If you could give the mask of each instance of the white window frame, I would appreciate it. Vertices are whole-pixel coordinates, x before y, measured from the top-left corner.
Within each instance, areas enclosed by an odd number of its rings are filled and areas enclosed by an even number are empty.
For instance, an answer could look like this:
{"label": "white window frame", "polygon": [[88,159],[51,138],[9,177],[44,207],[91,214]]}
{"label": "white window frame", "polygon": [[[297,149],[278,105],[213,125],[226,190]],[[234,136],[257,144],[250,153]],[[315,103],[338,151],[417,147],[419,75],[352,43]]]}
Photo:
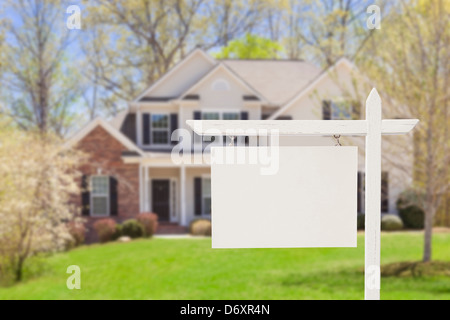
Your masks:
{"label": "white window frame", "polygon": [[[201,209],[202,207],[201,217],[211,218],[211,211],[210,213],[206,213],[205,210],[205,205],[204,205],[206,196],[205,198],[204,190],[205,180],[209,180],[210,182],[210,191],[209,198],[212,199],[211,190],[211,175],[207,174],[209,175],[202,175],[201,177],[202,181],[202,185],[201,196],[202,204]],[[212,207],[211,205],[211,209],[212,211]]]}
{"label": "white window frame", "polygon": [[238,109],[222,110],[208,109],[205,109],[201,110],[201,120],[205,120],[203,118],[203,114],[206,113],[218,113],[219,115],[219,120],[223,120],[223,114],[226,113],[235,113],[238,115],[238,119],[236,120],[240,120],[242,110]]}
{"label": "white window frame", "polygon": [[[147,114],[149,114],[150,118],[150,133],[149,131],[150,139],[150,144],[144,144],[143,141],[143,137],[142,140],[142,146],[145,147],[171,147],[171,130],[170,117],[170,113],[164,112],[157,112],[153,113],[150,111],[145,111],[147,112],[142,112],[142,115]],[[168,120],[168,125],[167,129],[159,128],[154,128],[152,120],[153,115],[158,116],[167,116]],[[154,143],[153,138],[153,132],[156,131],[162,132],[163,131],[167,131],[167,143]],[[144,130],[143,126],[141,130]]]}
{"label": "white window frame", "polygon": [[[110,208],[110,181],[109,176],[105,175],[92,175],[89,180],[90,186],[90,216],[95,217],[106,217],[111,215]],[[96,197],[102,197],[106,198],[107,202],[106,201],[107,206],[107,210],[106,214],[94,214],[93,211],[94,206],[93,205],[93,198]],[[93,178],[103,177],[106,178],[107,184],[107,190],[106,194],[94,194],[93,183]]]}

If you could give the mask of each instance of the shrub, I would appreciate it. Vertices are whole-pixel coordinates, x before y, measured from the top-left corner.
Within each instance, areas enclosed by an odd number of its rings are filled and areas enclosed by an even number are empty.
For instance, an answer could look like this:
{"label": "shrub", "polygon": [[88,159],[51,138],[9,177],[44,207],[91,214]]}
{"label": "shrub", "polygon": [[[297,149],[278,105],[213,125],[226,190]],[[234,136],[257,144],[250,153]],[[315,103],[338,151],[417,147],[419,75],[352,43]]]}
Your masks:
{"label": "shrub", "polygon": [[115,231],[112,237],[112,240],[116,240],[120,238],[123,235],[122,230],[122,225],[118,224],[117,223]]}
{"label": "shrub", "polygon": [[365,228],[365,214],[361,213],[358,213],[357,216],[357,229],[360,230],[364,230]]}
{"label": "shrub", "polygon": [[419,205],[423,196],[419,195],[419,196],[413,191],[409,190],[405,190],[399,197],[396,204],[399,215],[403,221],[405,227],[413,229],[424,229],[424,220],[425,214]]}
{"label": "shrub", "polygon": [[211,236],[211,221],[207,219],[196,219],[191,222],[190,227],[190,233],[191,235],[202,236]]}
{"label": "shrub", "polygon": [[158,217],[156,214],[152,213],[142,213],[138,215],[137,220],[144,228],[144,236],[147,237],[151,237],[155,234],[158,224]]}
{"label": "shrub", "polygon": [[145,232],[144,230],[144,226],[135,219],[128,219],[122,223],[122,235],[124,236],[128,236],[131,238],[136,238],[143,237]]}
{"label": "shrub", "polygon": [[114,236],[116,232],[116,223],[113,219],[107,218],[103,219],[101,219],[95,222],[93,226],[97,234],[99,239],[102,243],[110,241],[114,239]]}
{"label": "shrub", "polygon": [[417,229],[423,229],[424,227],[424,217],[425,215],[423,210],[418,207],[414,205],[411,205],[406,207],[399,209],[401,208],[398,209],[399,215],[402,219],[406,228]]}
{"label": "shrub", "polygon": [[72,221],[67,224],[68,231],[72,238],[72,240],[69,246],[69,248],[71,248],[79,246],[85,242],[85,238],[86,228],[83,223],[77,222]]}
{"label": "shrub", "polygon": [[381,217],[381,230],[391,231],[403,229],[403,223],[401,219],[397,216],[392,214],[387,214]]}

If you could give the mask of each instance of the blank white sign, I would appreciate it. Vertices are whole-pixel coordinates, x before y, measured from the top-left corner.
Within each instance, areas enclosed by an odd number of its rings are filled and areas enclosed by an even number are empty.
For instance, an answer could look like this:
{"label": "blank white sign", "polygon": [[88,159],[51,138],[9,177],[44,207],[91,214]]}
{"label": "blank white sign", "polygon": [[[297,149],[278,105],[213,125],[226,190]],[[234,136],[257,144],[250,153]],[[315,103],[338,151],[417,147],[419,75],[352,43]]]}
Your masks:
{"label": "blank white sign", "polygon": [[[278,147],[278,155],[272,155],[277,166],[276,174],[261,173],[271,165],[266,162],[256,161],[254,157],[249,160],[249,154],[258,148],[258,154],[264,154],[264,147],[234,147],[234,152],[246,155],[246,160],[239,163],[217,163],[217,159],[231,147],[211,147],[212,170],[211,174],[212,186],[212,248],[271,248],[294,247],[356,247],[357,213],[357,147],[331,147]],[[271,153],[270,148],[265,152]]]}

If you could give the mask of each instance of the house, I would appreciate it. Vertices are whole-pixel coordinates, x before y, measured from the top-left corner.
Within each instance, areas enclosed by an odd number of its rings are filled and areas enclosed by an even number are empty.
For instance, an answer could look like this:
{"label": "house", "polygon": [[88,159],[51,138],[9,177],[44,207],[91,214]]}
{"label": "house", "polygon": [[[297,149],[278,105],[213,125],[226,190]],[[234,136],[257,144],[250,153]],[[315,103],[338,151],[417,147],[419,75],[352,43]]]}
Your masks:
{"label": "house", "polygon": [[[159,217],[160,224],[166,232],[183,232],[193,219],[211,216],[210,167],[207,163],[177,164],[171,160],[171,150],[178,141],[171,141],[172,132],[180,128],[188,129],[185,120],[194,119],[254,120],[261,119],[344,119],[361,117],[361,103],[351,97],[357,96],[357,90],[352,85],[356,69],[348,60],[342,59],[325,71],[308,62],[287,60],[216,60],[200,49],[196,49],[175,66],[128,105],[128,109],[109,122],[102,119],[93,120],[68,140],[67,144],[81,149],[90,155],[90,162],[82,166],[83,178],[81,183],[84,188],[90,186],[90,191],[85,190],[79,200],[83,213],[91,223],[101,217],[112,217],[118,220],[134,217],[141,212],[155,212]],[[397,176],[394,169],[383,170],[382,185],[382,212],[395,212],[395,199],[408,181],[404,178],[398,179],[401,184],[391,184],[391,177]],[[335,145],[334,139],[326,137],[281,137],[280,145]],[[363,184],[364,158],[359,159],[360,167],[358,189],[358,211],[364,211]],[[369,91],[362,94],[365,99]],[[349,143],[358,143],[348,140],[343,140]]]}

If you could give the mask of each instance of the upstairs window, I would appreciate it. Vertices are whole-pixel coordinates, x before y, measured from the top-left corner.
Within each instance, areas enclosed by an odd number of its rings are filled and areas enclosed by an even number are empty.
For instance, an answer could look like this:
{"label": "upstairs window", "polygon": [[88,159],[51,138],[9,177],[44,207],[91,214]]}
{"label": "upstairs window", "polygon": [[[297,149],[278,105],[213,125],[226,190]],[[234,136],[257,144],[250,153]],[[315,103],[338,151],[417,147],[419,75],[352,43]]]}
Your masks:
{"label": "upstairs window", "polygon": [[151,114],[151,143],[157,145],[165,145],[169,144],[169,135],[170,131],[169,120],[169,116],[166,114]]}
{"label": "upstairs window", "polygon": [[351,120],[352,118],[352,106],[350,102],[346,101],[332,101],[331,104],[331,119],[334,120]]}
{"label": "upstairs window", "polygon": [[202,119],[205,120],[220,120],[220,113],[218,112],[202,112]]}
{"label": "upstairs window", "polygon": [[322,103],[322,110],[323,120],[356,120],[360,119],[360,106],[357,101],[345,100],[338,100],[334,101],[328,100],[324,100]]}

